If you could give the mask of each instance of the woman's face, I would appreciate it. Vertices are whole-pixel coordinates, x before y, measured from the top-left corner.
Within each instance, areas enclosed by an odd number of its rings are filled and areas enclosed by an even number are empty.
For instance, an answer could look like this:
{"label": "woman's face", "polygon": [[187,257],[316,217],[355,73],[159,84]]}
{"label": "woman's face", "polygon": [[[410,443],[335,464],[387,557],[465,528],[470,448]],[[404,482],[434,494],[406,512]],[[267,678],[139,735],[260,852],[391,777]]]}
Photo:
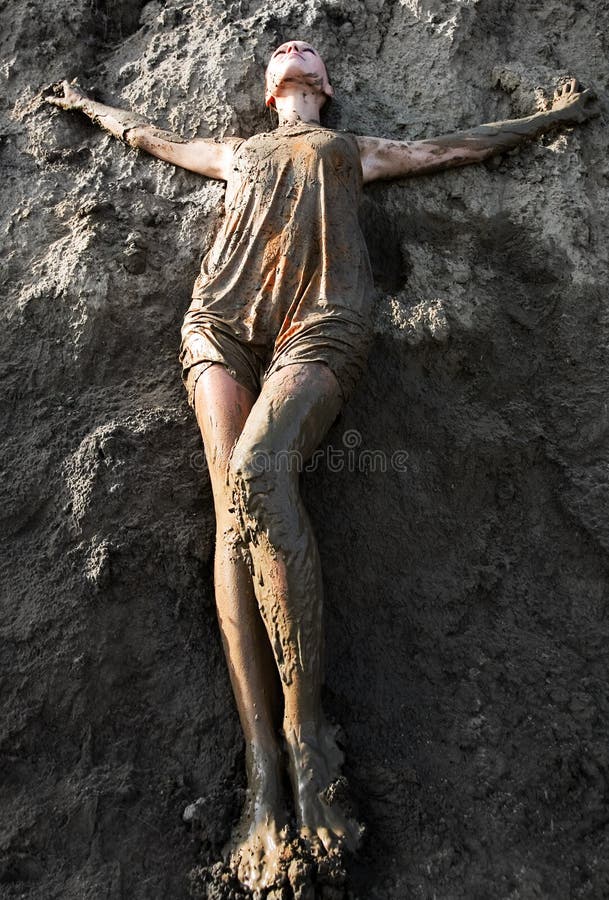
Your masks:
{"label": "woman's face", "polygon": [[273,53],[267,66],[265,82],[266,89],[265,96],[266,106],[275,105],[275,97],[289,92],[294,85],[303,84],[316,89],[327,97],[333,96],[333,89],[330,85],[325,65],[317,50],[306,42],[297,40],[287,42],[279,46]]}

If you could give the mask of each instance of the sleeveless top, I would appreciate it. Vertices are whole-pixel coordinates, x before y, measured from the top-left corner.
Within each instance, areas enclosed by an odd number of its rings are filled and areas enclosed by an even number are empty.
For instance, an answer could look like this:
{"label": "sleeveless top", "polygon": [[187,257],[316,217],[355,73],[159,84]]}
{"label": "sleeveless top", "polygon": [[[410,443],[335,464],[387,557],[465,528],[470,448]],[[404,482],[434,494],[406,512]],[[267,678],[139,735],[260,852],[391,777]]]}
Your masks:
{"label": "sleeveless top", "polygon": [[358,220],[358,207],[362,184],[360,156],[355,136],[312,124],[298,123],[255,135],[236,146],[232,171],[228,180],[225,203],[226,214],[209,252],[204,258],[182,330],[183,342],[201,324],[217,323],[243,343],[280,351],[283,344],[292,344],[300,333],[314,340],[330,319],[333,331],[343,323],[347,340],[358,342],[362,333],[368,333],[372,283],[368,254]]}

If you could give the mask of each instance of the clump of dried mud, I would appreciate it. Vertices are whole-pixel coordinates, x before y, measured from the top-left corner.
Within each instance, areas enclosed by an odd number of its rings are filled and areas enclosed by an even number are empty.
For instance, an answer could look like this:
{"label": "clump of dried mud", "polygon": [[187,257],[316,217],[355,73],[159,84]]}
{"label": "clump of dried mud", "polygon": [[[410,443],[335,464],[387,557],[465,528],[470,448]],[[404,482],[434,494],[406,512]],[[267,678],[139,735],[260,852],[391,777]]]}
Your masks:
{"label": "clump of dried mud", "polygon": [[[203,848],[203,857],[218,860],[210,865],[196,865],[188,874],[191,895],[202,900],[278,900],[354,900],[347,876],[348,865],[365,832],[365,827],[357,821],[353,804],[345,776],[340,776],[331,783],[323,794],[325,802],[340,813],[349,824],[352,832],[351,841],[326,851],[319,840],[304,836],[297,828],[293,818],[281,829],[276,853],[271,863],[260,872],[259,858],[255,859],[258,885],[262,874],[267,883],[264,888],[250,884],[249,888],[239,880],[239,869],[243,859],[242,838],[247,835],[247,821],[245,817],[234,826],[229,841],[221,848],[215,846],[213,825],[217,806],[223,804],[223,797],[210,795],[199,798],[184,810],[183,818]],[[251,874],[253,861],[250,851],[246,850],[245,861]],[[244,813],[247,808],[244,792],[240,802]]]}
{"label": "clump of dried mud", "polygon": [[297,837],[285,844],[279,869],[273,885],[263,890],[248,890],[238,879],[234,868],[221,860],[209,866],[195,866],[189,874],[191,896],[200,900],[317,900],[353,900],[353,895],[348,886],[346,866],[342,854],[336,851],[322,858],[312,853],[310,846]]}
{"label": "clump of dried mud", "polygon": [[[213,867],[238,815],[244,785],[242,743],[215,623],[211,585],[212,501],[194,420],[185,402],[176,361],[179,326],[200,261],[222,213],[222,186],[131,152],[79,117],[48,108],[38,95],[43,84],[73,75],[105,102],[127,106],[187,136],[249,134],[271,126],[261,103],[265,57],[279,41],[297,35],[317,45],[327,59],[337,96],[328,122],[354,132],[413,139],[534,111],[562,76],[573,74],[598,91],[606,115],[608,9],[592,2],[516,5],[503,0],[304,0],[32,1],[0,5],[2,98],[2,395],[2,657],[0,894],[33,899],[186,898],[189,870]],[[361,900],[506,897],[593,898],[609,895],[608,793],[609,413],[609,306],[606,292],[608,180],[605,119],[548,139],[487,165],[367,189],[361,211],[378,287],[375,342],[368,375],[329,436],[325,456],[302,485],[319,535],[326,581],[328,712],[342,723],[348,740],[347,774],[369,837],[349,869],[349,891]],[[210,797],[205,838],[190,832],[180,816],[201,795]]]}

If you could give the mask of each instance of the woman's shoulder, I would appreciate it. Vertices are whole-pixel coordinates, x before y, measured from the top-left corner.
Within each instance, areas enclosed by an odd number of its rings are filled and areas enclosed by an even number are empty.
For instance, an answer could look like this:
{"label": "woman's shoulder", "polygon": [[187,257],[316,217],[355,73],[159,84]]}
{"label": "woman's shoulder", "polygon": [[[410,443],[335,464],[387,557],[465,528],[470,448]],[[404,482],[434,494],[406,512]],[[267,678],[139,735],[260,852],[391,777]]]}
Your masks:
{"label": "woman's shoulder", "polygon": [[245,144],[259,139],[263,140],[267,138],[278,138],[283,135],[300,134],[310,132],[322,133],[330,136],[349,138],[355,139],[355,135],[347,129],[329,127],[319,123],[311,122],[298,122],[278,125],[270,129],[257,132],[244,140]]}
{"label": "woman's shoulder", "polygon": [[346,130],[330,128],[320,124],[303,122],[286,125],[280,125],[270,130],[257,132],[247,138],[238,140],[234,147],[235,158],[254,156],[273,156],[277,152],[282,152],[296,139],[303,140],[318,152],[324,152],[324,148],[338,150],[348,154],[352,152],[359,153],[356,135]]}

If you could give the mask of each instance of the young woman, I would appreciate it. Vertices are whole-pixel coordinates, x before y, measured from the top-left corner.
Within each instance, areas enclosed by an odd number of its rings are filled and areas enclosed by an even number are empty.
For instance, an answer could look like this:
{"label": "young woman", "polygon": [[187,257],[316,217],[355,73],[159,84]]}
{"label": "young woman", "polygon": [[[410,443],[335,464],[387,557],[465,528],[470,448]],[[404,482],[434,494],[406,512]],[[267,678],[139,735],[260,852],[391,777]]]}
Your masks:
{"label": "young woman", "polygon": [[298,469],[319,445],[363,369],[369,341],[370,268],[356,213],[362,184],[378,179],[400,178],[478,162],[560,126],[583,122],[596,112],[594,97],[571,80],[556,93],[551,109],[522,119],[484,125],[451,135],[413,142],[352,135],[320,126],[320,111],[333,92],[320,54],[307,42],[295,40],[282,44],[271,56],[266,73],[266,102],[278,111],[277,129],[248,138],[184,140],[131,113],[96,102],[66,81],[48,101],[62,108],[79,110],[125,143],[204,176],[226,181],[226,213],[223,225],[204,261],[183,326],[181,356],[185,384],[203,437],[216,511],[215,591],[220,629],[246,744],[248,799],[241,826],[232,844],[232,863],[242,882],[256,889],[273,883],[288,820],[282,792],[283,745],[287,751],[295,812],[301,838],[320,854],[357,843],[358,827],[331,802],[329,789],[338,776],[342,757],[321,709],[322,661],[322,584],[317,546],[298,489]]}

